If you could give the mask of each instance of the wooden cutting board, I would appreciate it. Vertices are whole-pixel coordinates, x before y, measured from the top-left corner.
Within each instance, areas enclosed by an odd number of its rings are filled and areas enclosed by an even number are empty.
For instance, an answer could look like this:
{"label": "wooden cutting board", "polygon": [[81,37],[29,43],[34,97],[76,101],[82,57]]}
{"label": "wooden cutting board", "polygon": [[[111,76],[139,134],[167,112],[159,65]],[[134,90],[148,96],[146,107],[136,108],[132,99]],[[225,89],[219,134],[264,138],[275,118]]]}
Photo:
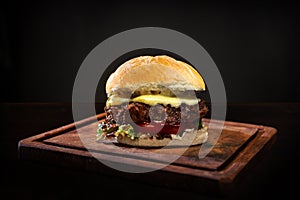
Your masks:
{"label": "wooden cutting board", "polygon": [[[91,171],[97,173],[101,173],[126,177],[132,179],[165,186],[192,190],[197,192],[221,194],[227,194],[234,190],[236,185],[246,172],[251,173],[251,166],[264,156],[274,142],[277,131],[275,128],[266,126],[234,122],[204,119],[204,123],[209,126],[209,136],[206,145],[211,147],[207,155],[203,158],[199,157],[200,148],[204,145],[191,146],[187,148],[183,147],[171,148],[138,148],[119,145],[111,143],[110,144],[96,142],[96,132],[98,121],[104,120],[105,114],[102,113],[95,116],[43,133],[19,141],[19,158],[25,160],[33,160]],[[138,167],[142,169],[149,169],[148,173],[130,173],[113,169],[99,161],[114,163],[130,167]],[[225,123],[219,135],[218,129],[220,123]],[[174,157],[174,161],[167,165],[171,158]]]}

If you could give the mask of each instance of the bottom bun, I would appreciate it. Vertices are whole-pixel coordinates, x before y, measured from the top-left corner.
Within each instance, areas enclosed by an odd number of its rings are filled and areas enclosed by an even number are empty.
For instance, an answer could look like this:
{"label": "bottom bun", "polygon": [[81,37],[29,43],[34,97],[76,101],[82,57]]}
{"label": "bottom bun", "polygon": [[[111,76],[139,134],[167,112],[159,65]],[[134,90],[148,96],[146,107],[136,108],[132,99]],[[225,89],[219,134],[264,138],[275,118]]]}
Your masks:
{"label": "bottom bun", "polygon": [[170,147],[191,146],[195,145],[199,145],[207,141],[208,137],[208,134],[207,127],[202,127],[204,128],[194,131],[196,130],[186,130],[183,135],[183,136],[179,138],[177,137],[170,139],[172,138],[165,138],[161,139],[153,138],[152,139],[148,138],[144,138],[132,139],[126,136],[121,136],[120,134],[117,138],[118,143],[136,147],[157,147],[155,148],[162,147],[166,147],[164,146]]}

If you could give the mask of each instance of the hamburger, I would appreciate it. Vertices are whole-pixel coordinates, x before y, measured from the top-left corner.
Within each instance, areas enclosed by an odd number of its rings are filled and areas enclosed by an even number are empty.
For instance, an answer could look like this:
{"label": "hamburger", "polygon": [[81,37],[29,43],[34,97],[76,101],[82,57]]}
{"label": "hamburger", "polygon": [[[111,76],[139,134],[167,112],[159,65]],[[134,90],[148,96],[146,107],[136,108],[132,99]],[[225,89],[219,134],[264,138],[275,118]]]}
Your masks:
{"label": "hamburger", "polygon": [[202,121],[203,117],[207,114],[208,110],[204,99],[199,98],[197,94],[206,90],[204,80],[197,70],[190,65],[166,55],[159,55],[155,56],[141,56],[133,58],[120,65],[109,77],[106,82],[106,88],[107,100],[104,109],[106,116],[104,121],[99,122],[96,137],[96,141],[109,142],[138,147],[152,147],[175,146],[198,145],[207,141],[208,135],[207,127]]}

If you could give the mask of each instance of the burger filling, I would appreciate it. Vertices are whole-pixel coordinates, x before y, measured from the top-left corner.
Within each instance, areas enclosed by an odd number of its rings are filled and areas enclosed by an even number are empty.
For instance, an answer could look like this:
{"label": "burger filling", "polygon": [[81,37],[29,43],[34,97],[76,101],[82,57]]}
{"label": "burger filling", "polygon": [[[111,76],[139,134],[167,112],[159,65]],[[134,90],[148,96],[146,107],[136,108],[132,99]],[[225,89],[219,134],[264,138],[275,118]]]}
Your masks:
{"label": "burger filling", "polygon": [[187,129],[198,129],[202,128],[202,118],[207,114],[208,110],[204,100],[177,98],[158,95],[142,95],[128,100],[120,98],[109,98],[104,109],[106,114],[105,122],[100,123],[97,132],[97,140],[106,139],[113,139],[119,135],[125,135],[133,139],[141,137],[152,137],[161,138],[168,137],[173,138],[174,135],[179,136]]}

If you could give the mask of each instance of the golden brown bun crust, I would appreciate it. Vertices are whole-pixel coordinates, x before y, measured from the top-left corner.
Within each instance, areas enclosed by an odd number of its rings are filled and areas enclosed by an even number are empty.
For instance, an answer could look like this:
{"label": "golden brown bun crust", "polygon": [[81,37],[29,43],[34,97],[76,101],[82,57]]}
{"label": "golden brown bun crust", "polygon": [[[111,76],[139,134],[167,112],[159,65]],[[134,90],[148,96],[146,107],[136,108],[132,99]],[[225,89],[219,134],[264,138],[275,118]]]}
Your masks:
{"label": "golden brown bun crust", "polygon": [[129,89],[133,91],[140,87],[150,85],[162,85],[167,87],[172,90],[205,90],[205,86],[204,81],[200,74],[191,66],[181,61],[178,61],[168,56],[164,55],[160,55],[158,56],[141,56],[131,59],[120,65],[114,73],[112,73],[106,83],[106,93],[111,94],[115,90],[122,88]]}
{"label": "golden brown bun crust", "polygon": [[119,135],[117,139],[118,143],[127,145],[135,147],[155,148],[169,146],[167,147],[171,147],[190,146],[199,145],[206,142],[208,138],[208,136],[207,127],[205,127],[192,133],[188,133],[183,136],[181,140],[179,139],[172,139],[168,138],[160,139],[154,139],[156,138],[151,139],[147,138],[148,139],[135,139],[133,140],[128,137]]}

